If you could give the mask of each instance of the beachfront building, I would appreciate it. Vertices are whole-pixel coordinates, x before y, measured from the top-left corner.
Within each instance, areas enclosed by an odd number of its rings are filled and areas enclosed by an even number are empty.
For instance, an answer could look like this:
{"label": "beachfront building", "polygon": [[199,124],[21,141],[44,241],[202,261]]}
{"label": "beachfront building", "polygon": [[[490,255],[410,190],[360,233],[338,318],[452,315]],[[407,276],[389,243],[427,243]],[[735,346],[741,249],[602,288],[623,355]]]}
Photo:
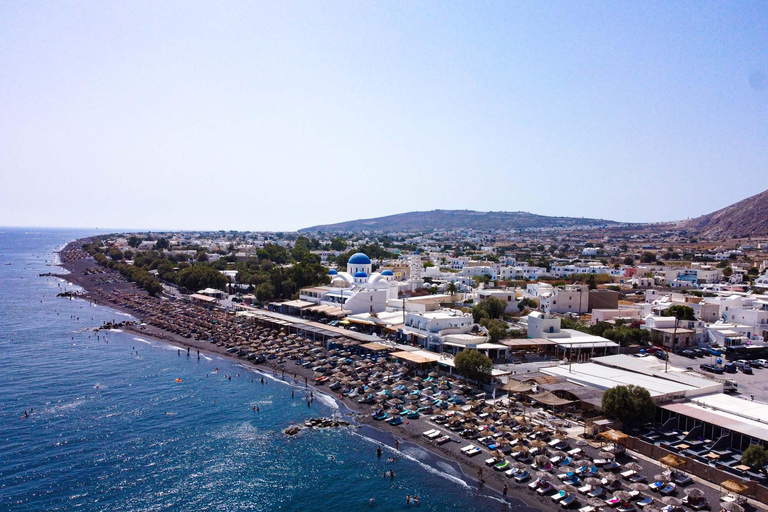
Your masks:
{"label": "beachfront building", "polygon": [[441,308],[437,303],[412,303],[408,302],[406,307],[404,324],[398,333],[398,337],[405,342],[420,346],[434,352],[442,353],[446,336],[453,334],[467,334],[471,332],[474,323],[471,313],[464,313],[458,310]]}
{"label": "beachfront building", "polygon": [[601,356],[611,354],[617,351],[619,345],[611,340],[572,329],[561,329],[561,319],[539,311],[535,311],[520,320],[527,322],[527,338],[532,339],[545,339],[555,342],[559,353],[564,355],[569,359],[573,358],[577,360],[586,359],[596,356]]}

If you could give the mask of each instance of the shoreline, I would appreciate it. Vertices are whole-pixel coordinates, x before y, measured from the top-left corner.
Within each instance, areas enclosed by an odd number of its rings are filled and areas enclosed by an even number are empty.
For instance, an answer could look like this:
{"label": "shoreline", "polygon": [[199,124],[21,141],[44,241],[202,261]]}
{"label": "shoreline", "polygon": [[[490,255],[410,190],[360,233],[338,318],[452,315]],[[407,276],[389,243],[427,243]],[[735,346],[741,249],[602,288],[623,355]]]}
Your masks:
{"label": "shoreline", "polygon": [[[527,484],[518,484],[512,479],[483,465],[482,456],[470,459],[460,452],[460,448],[472,441],[462,439],[444,427],[427,421],[427,417],[409,420],[398,426],[372,420],[370,406],[336,394],[315,384],[313,371],[286,361],[283,369],[268,363],[256,364],[228,353],[226,346],[219,346],[204,340],[188,338],[147,323],[141,328],[131,325],[120,326],[120,330],[141,337],[145,337],[183,349],[189,349],[192,357],[194,350],[216,355],[255,371],[270,375],[280,381],[283,370],[286,376],[282,379],[287,385],[301,385],[301,380],[306,379],[306,387],[333,399],[344,416],[348,414],[352,424],[358,428],[369,429],[374,434],[366,437],[380,443],[394,453],[404,451],[394,446],[397,441],[404,449],[411,445],[428,453],[432,463],[441,461],[460,473],[460,477],[442,471],[433,465],[408,455],[418,463],[427,465],[446,478],[459,478],[468,486],[468,490],[487,500],[497,503],[505,510],[511,509],[542,512],[553,512],[560,509],[546,496],[540,496],[528,490]],[[122,293],[135,293],[147,296],[144,292],[121,278],[117,272],[98,266],[92,259],[84,258],[69,262],[63,253],[76,249],[83,240],[75,240],[56,250],[60,262],[54,264],[69,272],[65,274],[51,273],[51,276],[83,289],[84,293],[68,298],[73,301],[79,299],[113,310],[122,315],[127,315],[140,322],[145,321],[137,312],[106,299],[104,290],[98,287],[104,283],[96,284],[88,269],[98,269],[97,276],[107,276],[115,281],[107,283],[106,290]],[[449,442],[443,445],[437,445],[423,437],[422,432],[436,428],[461,442]],[[502,489],[506,483],[508,489],[507,500],[502,502]],[[475,475],[481,467],[484,471],[482,484]],[[286,378],[294,379],[293,383]]]}

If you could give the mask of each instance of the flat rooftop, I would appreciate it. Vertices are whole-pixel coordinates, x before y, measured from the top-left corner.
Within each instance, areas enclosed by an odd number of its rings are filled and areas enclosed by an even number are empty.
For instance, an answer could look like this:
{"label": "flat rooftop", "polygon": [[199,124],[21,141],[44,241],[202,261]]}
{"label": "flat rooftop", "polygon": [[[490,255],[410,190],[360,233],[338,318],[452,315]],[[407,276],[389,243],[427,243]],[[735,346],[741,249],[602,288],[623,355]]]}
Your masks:
{"label": "flat rooftop", "polygon": [[704,384],[706,387],[700,387],[694,382],[687,382],[683,380],[664,378],[654,374],[649,374],[591,362],[542,368],[541,372],[546,374],[564,377],[570,382],[605,390],[621,385],[633,384],[646,388],[653,398],[667,397],[668,398],[697,396],[704,393],[714,393],[722,391],[722,384],[715,381],[705,381],[697,384]]}

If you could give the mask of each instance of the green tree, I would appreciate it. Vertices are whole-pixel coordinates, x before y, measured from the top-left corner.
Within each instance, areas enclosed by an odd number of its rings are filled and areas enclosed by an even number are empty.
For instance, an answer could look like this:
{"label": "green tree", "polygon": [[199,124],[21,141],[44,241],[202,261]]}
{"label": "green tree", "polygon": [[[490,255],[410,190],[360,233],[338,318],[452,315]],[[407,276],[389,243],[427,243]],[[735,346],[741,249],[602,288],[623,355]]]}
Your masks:
{"label": "green tree", "polygon": [[135,248],[136,248],[141,244],[142,240],[142,239],[136,236],[130,236],[127,241],[130,247]]}
{"label": "green tree", "polygon": [[656,256],[654,253],[645,251],[647,252],[642,253],[641,259],[641,263],[655,263],[656,261]]}
{"label": "green tree", "polygon": [[121,250],[115,247],[113,247],[109,249],[108,253],[109,257],[113,260],[118,261],[123,259],[123,254]]}
{"label": "green tree", "polygon": [[447,287],[447,291],[452,295],[456,293],[457,292],[457,288],[455,282],[450,282]]}
{"label": "green tree", "polygon": [[669,307],[666,311],[664,316],[673,316],[680,320],[687,320],[691,321],[696,319],[694,311],[691,307],[682,305],[674,305]]}
{"label": "green tree", "polygon": [[487,356],[476,350],[472,349],[468,349],[460,352],[455,356],[454,361],[455,367],[458,373],[470,379],[481,381],[487,381],[490,377],[493,366],[493,362]]}
{"label": "green tree", "polygon": [[626,257],[625,257],[623,261],[623,264],[627,266],[631,266],[634,265],[634,258],[630,256]]}
{"label": "green tree", "polygon": [[756,444],[752,444],[743,451],[741,459],[742,464],[744,464],[753,468],[757,468],[762,469],[768,462],[768,451],[764,446]]}
{"label": "green tree", "polygon": [[728,266],[724,268],[722,272],[723,276],[727,278],[728,277],[732,276],[733,272],[733,271],[732,267]]}
{"label": "green tree", "polygon": [[483,319],[480,324],[488,329],[489,338],[491,342],[495,343],[496,342],[507,337],[508,328],[508,324],[502,320],[494,319]]}
{"label": "green tree", "polygon": [[594,274],[590,274],[587,279],[587,285],[590,290],[593,290],[597,288],[596,279]]}
{"label": "green tree", "polygon": [[160,237],[156,242],[154,246],[155,251],[156,250],[162,250],[167,249],[170,247],[170,243],[166,238]]}
{"label": "green tree", "polygon": [[502,316],[506,308],[506,302],[494,297],[490,297],[475,304],[472,309],[473,319],[476,323],[480,323],[481,320],[485,318],[490,319],[497,319]]}
{"label": "green tree", "polygon": [[347,243],[342,237],[338,236],[338,237],[333,238],[330,244],[330,249],[336,251],[343,251],[347,248]]}
{"label": "green tree", "polygon": [[625,425],[631,426],[644,423],[651,420],[654,416],[656,407],[647,389],[642,387],[630,384],[631,385],[620,385],[612,388],[605,391],[602,398],[602,408],[604,413],[611,418],[617,419]]}
{"label": "green tree", "polygon": [[266,282],[259,285],[256,289],[256,298],[261,302],[268,302],[273,300],[275,292],[275,288],[270,282]]}

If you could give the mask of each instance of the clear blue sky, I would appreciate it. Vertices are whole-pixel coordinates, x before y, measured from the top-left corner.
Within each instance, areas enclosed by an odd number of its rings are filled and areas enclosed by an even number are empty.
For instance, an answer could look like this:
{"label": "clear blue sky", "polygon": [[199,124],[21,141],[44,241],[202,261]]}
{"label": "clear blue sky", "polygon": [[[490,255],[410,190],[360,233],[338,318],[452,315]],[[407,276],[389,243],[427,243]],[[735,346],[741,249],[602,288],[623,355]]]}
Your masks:
{"label": "clear blue sky", "polygon": [[676,220],[709,212],[768,188],[768,3],[764,2],[263,2],[12,2],[0,2],[0,225],[267,230],[295,229],[315,224],[428,209],[523,210],[539,214],[594,217],[628,221]]}

